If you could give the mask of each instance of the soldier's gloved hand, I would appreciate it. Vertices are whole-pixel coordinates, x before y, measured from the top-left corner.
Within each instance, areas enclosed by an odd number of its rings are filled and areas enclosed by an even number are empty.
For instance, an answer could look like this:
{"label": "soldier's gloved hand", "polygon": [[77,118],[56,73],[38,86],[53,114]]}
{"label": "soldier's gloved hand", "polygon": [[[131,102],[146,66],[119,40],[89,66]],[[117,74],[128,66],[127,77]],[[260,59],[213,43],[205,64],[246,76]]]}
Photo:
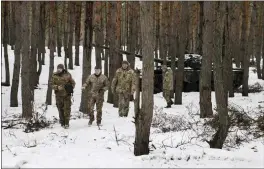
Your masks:
{"label": "soldier's gloved hand", "polygon": [[85,90],[86,86],[85,88],[84,86],[80,89]]}
{"label": "soldier's gloved hand", "polygon": [[64,88],[62,86],[58,86],[58,90],[62,90]]}

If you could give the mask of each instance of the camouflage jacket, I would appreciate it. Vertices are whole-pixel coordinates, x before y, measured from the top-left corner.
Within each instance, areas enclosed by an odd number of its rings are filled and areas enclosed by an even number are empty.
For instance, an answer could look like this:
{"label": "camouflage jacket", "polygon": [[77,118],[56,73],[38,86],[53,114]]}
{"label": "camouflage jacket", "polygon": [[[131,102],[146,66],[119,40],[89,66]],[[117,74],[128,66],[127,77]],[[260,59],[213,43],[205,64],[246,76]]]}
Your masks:
{"label": "camouflage jacket", "polygon": [[88,88],[88,93],[92,95],[94,98],[95,96],[102,95],[103,96],[105,91],[108,90],[109,83],[108,79],[105,75],[101,74],[102,75],[97,76],[94,74],[93,74],[89,76],[88,77],[86,81],[83,86],[84,87]]}
{"label": "camouflage jacket", "polygon": [[112,82],[111,89],[113,91],[117,93],[130,93],[135,92],[136,88],[136,80],[134,71],[128,67],[129,68],[125,70],[121,68],[119,68],[116,72]]}
{"label": "camouflage jacket", "polygon": [[173,90],[173,73],[171,69],[167,69],[165,73],[164,72],[163,83],[163,90]]}
{"label": "camouflage jacket", "polygon": [[[64,87],[66,83],[67,85],[68,83],[72,85],[74,89],[76,83],[75,82],[70,73],[65,70],[62,73],[54,72],[51,79],[50,84],[51,85],[53,90],[55,90],[55,95],[58,96],[67,96],[68,94],[65,89]],[[58,86],[60,86],[64,89],[61,90],[58,90]]]}

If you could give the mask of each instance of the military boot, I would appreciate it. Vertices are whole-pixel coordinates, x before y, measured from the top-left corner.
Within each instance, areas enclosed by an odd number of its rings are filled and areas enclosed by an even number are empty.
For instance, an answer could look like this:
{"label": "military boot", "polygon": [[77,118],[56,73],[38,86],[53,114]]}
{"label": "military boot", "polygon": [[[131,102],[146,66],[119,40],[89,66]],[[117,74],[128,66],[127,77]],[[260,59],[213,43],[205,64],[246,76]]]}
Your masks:
{"label": "military boot", "polygon": [[67,129],[69,128],[69,119],[66,119],[64,124],[64,128]]}
{"label": "military boot", "polygon": [[91,126],[94,120],[94,116],[90,115],[90,119],[88,123],[88,126]]}
{"label": "military boot", "polygon": [[164,108],[171,108],[171,102],[167,103],[167,106]]}
{"label": "military boot", "polygon": [[101,120],[97,120],[97,126],[101,126]]}

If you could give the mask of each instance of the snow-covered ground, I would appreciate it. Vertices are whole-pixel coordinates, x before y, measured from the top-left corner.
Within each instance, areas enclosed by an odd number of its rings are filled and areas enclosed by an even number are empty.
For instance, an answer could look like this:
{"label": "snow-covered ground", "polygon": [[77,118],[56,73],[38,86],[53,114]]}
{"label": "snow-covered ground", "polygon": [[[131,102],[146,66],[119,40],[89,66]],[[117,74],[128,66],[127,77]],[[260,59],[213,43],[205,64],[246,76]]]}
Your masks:
{"label": "snow-covered ground", "polygon": [[[242,168],[264,167],[264,143],[263,138],[245,142],[239,146],[231,148],[226,146],[221,150],[215,149],[210,149],[208,144],[202,139],[196,138],[189,142],[190,138],[199,135],[192,130],[186,130],[162,133],[158,128],[151,128],[151,148],[153,151],[148,155],[137,157],[133,156],[133,146],[135,130],[134,123],[132,123],[134,114],[133,110],[134,106],[130,101],[130,109],[128,118],[119,118],[117,110],[112,105],[105,102],[103,108],[103,117],[101,130],[95,125],[88,127],[88,118],[78,111],[81,97],[81,88],[82,66],[78,67],[74,66],[74,70],[69,70],[76,81],[76,88],[74,92],[72,111],[72,116],[69,129],[64,129],[57,123],[48,128],[32,133],[26,133],[21,129],[2,129],[2,167],[21,167],[25,168],[34,167],[53,168],[62,167],[73,168],[96,167],[175,167],[213,167],[222,168],[227,167],[231,168],[235,167]],[[197,114],[199,110],[199,92],[192,92],[190,93],[183,93],[183,105],[173,105],[171,109],[163,109],[165,102],[161,93],[154,95],[155,113],[154,117],[157,121],[160,113],[166,113],[169,115],[179,117],[188,122],[197,122],[202,121]],[[235,93],[235,98],[229,99],[229,103],[235,104],[240,106],[245,110],[253,114],[264,108],[264,90],[260,93],[250,93],[248,97],[242,97],[241,93]],[[49,52],[47,49],[46,58],[46,65],[43,66],[43,71],[41,75],[39,89],[35,89],[35,110],[41,113],[45,102],[48,79]],[[21,103],[21,88],[19,88],[19,108],[10,108],[10,87],[2,87],[2,119],[12,118],[13,116],[22,114]],[[48,107],[44,117],[51,120],[58,117],[58,112],[56,107],[53,93],[52,105]],[[264,81],[257,79],[257,75],[250,69],[249,84],[254,84],[258,82],[264,87]],[[9,48],[10,73],[12,78],[14,58],[14,52]],[[63,58],[58,58],[55,53],[55,65],[63,62]],[[5,78],[5,71],[3,62],[2,67],[2,82]],[[135,65],[140,69],[142,65],[138,59]],[[215,107],[215,96],[213,91],[212,95],[213,107]],[[80,53],[80,63],[82,63],[82,47]],[[92,61],[94,67],[95,60],[93,56]]]}

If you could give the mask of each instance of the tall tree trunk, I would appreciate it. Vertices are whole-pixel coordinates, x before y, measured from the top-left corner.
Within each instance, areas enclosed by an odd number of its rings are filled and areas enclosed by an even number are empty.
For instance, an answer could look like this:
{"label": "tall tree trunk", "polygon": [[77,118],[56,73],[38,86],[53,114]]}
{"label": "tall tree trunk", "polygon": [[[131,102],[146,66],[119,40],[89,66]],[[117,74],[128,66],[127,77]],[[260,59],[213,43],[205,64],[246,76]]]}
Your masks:
{"label": "tall tree trunk", "polygon": [[[106,20],[106,26],[105,24],[106,33],[105,42],[105,46],[109,46],[110,40],[109,42],[110,33],[111,28],[110,30],[109,28],[111,24],[111,15],[109,11],[110,10],[109,6],[109,2],[105,2],[106,8],[105,16]],[[105,50],[104,66],[104,73],[108,78],[109,76],[109,70],[108,72],[109,68],[109,50]]]}
{"label": "tall tree trunk", "polygon": [[[23,75],[21,79],[22,79],[21,89],[22,99],[22,117],[28,119],[30,119],[32,117],[33,113],[33,103],[31,99],[32,98],[31,96],[30,77],[30,52],[29,43],[22,43],[22,65],[21,74]],[[23,41],[28,42],[30,41],[29,37],[29,8],[30,2],[19,2],[17,3],[21,3],[21,25],[22,37]]]}
{"label": "tall tree trunk", "polygon": [[10,36],[10,41],[11,49],[14,50],[14,47],[16,38],[15,33],[14,34],[16,28],[15,27],[15,11],[16,7],[14,2],[10,2],[10,13],[11,11],[10,15],[11,13],[10,22],[10,33],[11,31]]}
{"label": "tall tree trunk", "polygon": [[[121,67],[121,65],[123,58],[122,54],[118,52],[121,48],[121,16],[122,2],[120,1],[117,2],[116,19],[116,31],[114,35],[115,35],[115,40],[114,47],[115,53],[113,58],[114,62],[114,66],[115,70],[116,70]],[[118,96],[116,95],[114,95],[114,100],[113,105],[114,107],[118,107]]]}
{"label": "tall tree trunk", "polygon": [[75,12],[76,10],[75,17],[75,22],[76,20],[75,27],[75,66],[80,66],[79,59],[79,53],[80,39],[80,35],[81,31],[80,33],[81,23],[81,16],[82,2],[74,2],[76,3]]}
{"label": "tall tree trunk", "polygon": [[56,44],[55,40],[56,22],[55,16],[56,14],[55,5],[55,1],[51,1],[53,2],[50,2],[50,11],[51,9],[50,16],[50,22],[51,24],[49,29],[50,33],[50,38],[49,36],[50,42],[50,57],[49,74],[49,80],[46,98],[46,103],[47,105],[51,105],[52,103],[52,89],[50,83],[51,78],[54,70],[54,53],[56,48],[55,46]]}
{"label": "tall tree trunk", "polygon": [[153,94],[154,81],[153,77],[154,73],[154,63],[153,65],[154,60],[153,56],[154,46],[154,41],[153,32],[154,34],[153,25],[153,8],[154,2],[145,2],[141,1],[140,4],[141,34],[143,39],[142,43],[143,51],[142,49],[143,61],[143,70],[142,79],[144,79],[142,82],[142,100],[145,100],[142,103],[140,112],[135,116],[135,120],[136,130],[134,148],[134,155],[138,156],[141,155],[149,154],[149,143],[150,131],[153,114],[153,107],[154,103]]}
{"label": "tall tree trunk", "polygon": [[69,57],[68,54],[68,38],[69,40],[68,35],[68,24],[69,26],[68,21],[69,20],[68,17],[69,17],[68,15],[69,11],[68,13],[69,9],[68,4],[70,2],[65,2],[64,5],[63,10],[64,18],[63,16],[64,24],[63,23],[64,27],[63,25],[64,34],[63,43],[65,56],[64,59],[64,65],[66,70],[67,68],[67,58]]}
{"label": "tall tree trunk", "polygon": [[162,17],[161,21],[160,36],[160,55],[163,60],[163,65],[166,65],[167,63],[167,54],[168,48],[167,44],[168,34],[167,35],[168,31],[168,23],[169,7],[169,2],[165,1],[163,2],[162,3],[162,12],[161,19]]}
{"label": "tall tree trunk", "polygon": [[38,43],[37,39],[39,36],[38,24],[37,20],[39,15],[38,16],[39,10],[39,8],[37,11],[37,5],[39,5],[39,2],[32,2],[31,7],[32,5],[32,13],[31,30],[31,57],[30,64],[31,68],[30,83],[33,94],[32,102],[34,99],[34,88],[36,87],[37,75],[37,53]]}
{"label": "tall tree trunk", "polygon": [[[83,85],[88,75],[92,74],[91,73],[91,58],[92,48],[93,30],[93,6],[94,2],[90,1],[91,2],[87,1],[86,3],[85,1],[85,28],[85,32],[83,44],[83,54],[84,52],[83,61],[83,66],[82,83]],[[83,91],[81,97],[80,109],[78,110],[86,114],[88,113],[88,109],[87,105],[88,101],[87,91]]]}
{"label": "tall tree trunk", "polygon": [[249,36],[251,12],[250,11],[250,2],[246,1],[244,2],[242,2],[242,16],[243,20],[242,25],[242,29],[241,46],[241,56],[243,56],[243,67],[244,71],[243,76],[242,95],[243,96],[248,96],[248,86],[249,68],[249,58],[250,58],[248,54],[248,49],[247,47]]}
{"label": "tall tree trunk", "polygon": [[188,2],[182,2],[181,5],[181,13],[180,17],[181,21],[179,33],[179,48],[178,65],[178,69],[176,75],[176,85],[175,98],[174,103],[177,104],[182,104],[182,96],[183,82],[184,64],[184,60],[186,47],[188,42],[187,41],[188,32],[186,28],[188,27]]}
{"label": "tall tree trunk", "polygon": [[171,68],[173,72],[173,93],[175,93],[175,92],[176,86],[175,88],[176,82],[175,84],[176,76],[176,59],[178,47],[177,45],[178,43],[178,28],[177,21],[179,22],[178,16],[180,11],[178,10],[179,6],[179,2],[173,2],[172,5],[172,10],[171,21],[172,25],[171,30],[171,38],[172,36],[170,48],[171,52]]}
{"label": "tall tree trunk", "polygon": [[[158,2],[155,2],[155,14],[154,12],[155,18],[155,29],[156,27],[155,36],[156,34],[155,39],[155,58],[157,58],[158,60],[159,56],[159,49],[160,43],[159,45],[160,33],[160,2],[156,1]],[[155,63],[155,66],[158,66],[158,63]]]}
{"label": "tall tree trunk", "polygon": [[214,10],[214,14],[212,13],[217,21],[215,22],[213,30],[214,30],[214,42],[213,51],[212,56],[213,54],[214,70],[214,78],[215,92],[216,104],[217,108],[216,111],[218,112],[219,116],[219,127],[213,138],[209,143],[210,144],[210,148],[215,148],[222,149],[223,145],[228,133],[229,122],[228,121],[228,114],[226,96],[227,93],[225,93],[224,88],[223,66],[222,57],[223,32],[224,27],[225,3],[227,2],[209,2],[214,4],[215,8]]}
{"label": "tall tree trunk", "polygon": [[[117,25],[117,2],[109,2],[110,6],[111,20],[111,24],[109,28],[111,33],[110,34],[109,39],[111,43],[109,45],[109,79],[111,83],[116,71],[121,65],[122,59],[120,54],[118,51],[120,46],[118,46]],[[117,108],[118,101],[118,97],[112,93],[111,88],[108,92],[108,103],[113,103],[115,108],[116,106]]]}
{"label": "tall tree trunk", "polygon": [[14,66],[13,73],[12,83],[10,97],[10,107],[18,107],[18,92],[19,82],[20,76],[19,78],[20,72],[20,68],[21,56],[20,58],[21,50],[22,41],[21,34],[22,34],[21,29],[21,2],[13,2],[14,7],[15,5],[15,11],[17,11],[13,14],[15,14],[15,38],[16,36],[15,44],[15,48],[14,52],[15,56]]}
{"label": "tall tree trunk", "polygon": [[45,16],[46,18],[45,13],[45,6],[46,2],[40,2],[40,8],[39,12],[40,10],[39,21],[39,29],[38,46],[38,64],[37,79],[36,83],[37,83],[36,85],[40,84],[39,83],[39,79],[42,71],[42,58],[44,58],[45,54]]}
{"label": "tall tree trunk", "polygon": [[62,26],[61,19],[63,19],[59,16],[61,16],[61,13],[59,11],[60,5],[59,7],[60,2],[56,1],[55,4],[56,2],[56,18],[57,22],[56,29],[57,45],[57,49],[58,57],[61,57],[61,49],[62,45],[61,34],[61,26],[62,28],[61,24]]}
{"label": "tall tree trunk", "polygon": [[203,44],[203,38],[204,34],[203,36],[204,19],[204,2],[202,1],[197,2],[199,3],[199,22],[198,37],[198,43],[197,48],[198,48],[197,50],[199,55],[203,56],[203,52],[202,54],[203,50],[202,48]]}
{"label": "tall tree trunk", "polygon": [[263,5],[258,2],[256,2],[257,7],[256,11],[257,17],[256,15],[257,19],[257,22],[255,31],[256,47],[256,61],[257,73],[258,79],[261,79],[261,69],[260,65],[261,53],[261,42],[262,40],[260,39],[264,37],[260,36],[264,33],[262,33],[264,25],[262,25],[263,20],[264,18],[263,19],[263,14],[262,14],[264,10],[262,7],[261,9],[262,5],[264,8],[264,5]]}
{"label": "tall tree trunk", "polygon": [[212,13],[214,10],[214,6],[212,2],[202,2],[203,6],[201,10],[202,10],[204,14],[202,23],[203,27],[201,29],[204,31],[203,36],[201,42],[204,42],[201,49],[202,49],[202,57],[203,57],[202,61],[202,65],[200,75],[200,83],[199,87],[200,95],[200,118],[204,118],[209,117],[213,115],[212,107],[211,94],[211,85],[212,65],[213,41],[214,41],[213,33],[213,29],[214,15],[213,17]]}
{"label": "tall tree trunk", "polygon": [[[228,11],[227,26],[226,33],[228,33],[227,47],[228,59],[228,69],[227,71],[229,75],[229,79],[227,79],[227,83],[229,95],[229,97],[234,97],[233,77],[233,71],[232,71],[233,65],[233,59],[235,60],[237,56],[236,56],[239,51],[239,34],[237,30],[238,28],[238,21],[239,19],[237,13],[236,15],[236,10],[233,9],[238,8],[238,2],[228,2],[227,5],[228,5],[227,9]],[[230,72],[232,72],[232,73],[231,75]]]}
{"label": "tall tree trunk", "polygon": [[68,69],[74,70],[73,69],[73,50],[72,52],[73,45],[73,41],[74,25],[75,24],[74,19],[75,17],[74,16],[75,2],[69,2],[70,6],[69,7],[69,34],[68,49],[69,62]]}
{"label": "tall tree trunk", "polygon": [[[43,12],[40,12],[43,14],[41,19],[43,19],[43,22],[42,27],[40,31],[43,35],[42,36],[42,48],[41,52],[42,50],[41,64],[44,65],[45,65],[45,60],[46,46],[45,48],[46,44],[45,46],[46,42],[45,44],[46,38],[46,30],[47,20],[48,16],[46,10],[47,3],[46,2],[42,2],[43,4]],[[42,20],[41,21],[42,23]]]}
{"label": "tall tree trunk", "polygon": [[[95,39],[95,43],[101,45],[100,42],[101,37],[102,33],[101,24],[101,14],[102,6],[102,2],[98,2],[100,1],[96,2],[95,3],[95,13],[94,18],[95,16],[94,23],[94,27]],[[101,67],[102,66],[101,55],[101,48],[97,47],[95,47],[96,63],[96,65]]]}
{"label": "tall tree trunk", "polygon": [[132,54],[127,56],[127,60],[129,61],[131,69],[135,67],[135,55],[134,55],[136,51],[137,38],[136,33],[137,27],[136,22],[137,12],[134,11],[137,10],[136,6],[136,2],[128,2],[129,6],[129,24],[129,31],[128,46],[128,51]]}
{"label": "tall tree trunk", "polygon": [[5,76],[6,78],[4,84],[2,81],[2,86],[10,86],[10,72],[9,68],[8,51],[8,47],[7,47],[9,40],[9,36],[8,19],[8,3],[10,2],[5,1],[3,5],[4,7],[4,35],[3,40],[4,52],[5,68]]}

